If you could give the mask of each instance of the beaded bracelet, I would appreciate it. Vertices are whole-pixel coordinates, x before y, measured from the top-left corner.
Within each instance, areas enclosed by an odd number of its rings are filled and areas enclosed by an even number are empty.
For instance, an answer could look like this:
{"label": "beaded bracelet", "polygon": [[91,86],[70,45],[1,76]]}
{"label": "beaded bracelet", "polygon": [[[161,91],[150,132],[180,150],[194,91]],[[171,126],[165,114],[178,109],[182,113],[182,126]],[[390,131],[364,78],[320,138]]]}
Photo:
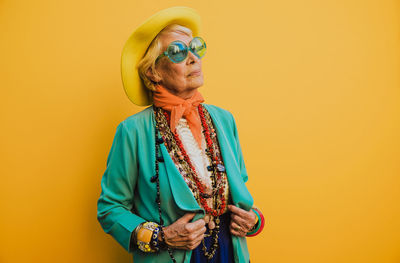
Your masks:
{"label": "beaded bracelet", "polygon": [[151,246],[157,253],[160,250],[159,241],[158,242],[160,228],[158,225],[154,230],[152,234],[151,241]]}
{"label": "beaded bracelet", "polygon": [[154,232],[158,229],[156,235],[157,241],[158,239],[159,226],[157,223],[151,222],[145,222],[140,225],[136,233],[137,233],[136,237],[137,243],[139,249],[145,252],[156,252],[158,251],[158,247],[156,242],[156,246],[152,246],[153,236]]}
{"label": "beaded bracelet", "polygon": [[252,208],[252,209],[256,214],[259,219],[257,223],[256,224],[255,229],[247,233],[246,236],[250,237],[258,235],[263,229],[264,228],[265,220],[263,215],[259,209],[255,207]]}
{"label": "beaded bracelet", "polygon": [[158,246],[161,251],[161,249],[165,250],[164,249],[168,250],[169,247],[168,246],[166,242],[165,241],[165,235],[163,231],[163,229],[160,225],[160,229],[159,233],[161,238],[160,239],[158,242]]}

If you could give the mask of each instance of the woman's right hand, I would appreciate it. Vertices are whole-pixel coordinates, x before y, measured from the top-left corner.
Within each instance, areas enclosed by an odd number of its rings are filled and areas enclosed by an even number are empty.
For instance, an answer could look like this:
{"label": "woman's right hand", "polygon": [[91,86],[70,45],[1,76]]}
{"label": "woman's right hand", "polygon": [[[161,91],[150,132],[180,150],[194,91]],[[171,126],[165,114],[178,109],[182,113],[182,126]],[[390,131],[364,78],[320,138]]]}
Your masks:
{"label": "woman's right hand", "polygon": [[192,250],[196,248],[204,238],[204,234],[206,231],[205,223],[204,219],[200,219],[194,222],[189,222],[195,215],[195,213],[187,213],[172,224],[166,227],[162,227],[165,235],[165,243],[170,247],[179,249]]}

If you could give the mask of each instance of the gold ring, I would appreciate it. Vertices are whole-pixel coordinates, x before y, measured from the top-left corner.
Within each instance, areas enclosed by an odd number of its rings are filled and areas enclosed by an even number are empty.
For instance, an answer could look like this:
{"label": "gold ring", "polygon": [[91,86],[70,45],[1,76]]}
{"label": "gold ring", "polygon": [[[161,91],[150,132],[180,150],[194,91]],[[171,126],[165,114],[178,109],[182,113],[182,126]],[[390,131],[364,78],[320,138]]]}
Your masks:
{"label": "gold ring", "polygon": [[243,231],[242,230],[241,226],[237,226],[239,227],[235,230],[239,231]]}

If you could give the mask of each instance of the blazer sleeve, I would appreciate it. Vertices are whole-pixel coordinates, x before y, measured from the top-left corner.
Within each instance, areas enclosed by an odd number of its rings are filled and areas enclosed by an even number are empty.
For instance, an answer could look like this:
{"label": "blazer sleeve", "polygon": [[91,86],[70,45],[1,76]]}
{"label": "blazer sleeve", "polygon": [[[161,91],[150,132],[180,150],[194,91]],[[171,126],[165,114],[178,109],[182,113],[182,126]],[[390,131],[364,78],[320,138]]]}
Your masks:
{"label": "blazer sleeve", "polygon": [[232,119],[233,132],[236,144],[236,149],[238,158],[238,162],[240,170],[241,175],[244,182],[247,182],[248,180],[248,176],[244,161],[244,160],[240,143],[239,136],[235,120],[232,114],[230,114]]}
{"label": "blazer sleeve", "polygon": [[136,131],[128,131],[123,121],[117,126],[115,136],[108,156],[106,169],[101,180],[101,193],[97,203],[97,218],[104,231],[109,234],[131,254],[133,247],[130,243],[131,241],[131,235],[133,231],[140,223],[145,222],[145,220],[132,212],[134,192],[136,185],[138,174],[137,145],[136,136],[131,135]]}

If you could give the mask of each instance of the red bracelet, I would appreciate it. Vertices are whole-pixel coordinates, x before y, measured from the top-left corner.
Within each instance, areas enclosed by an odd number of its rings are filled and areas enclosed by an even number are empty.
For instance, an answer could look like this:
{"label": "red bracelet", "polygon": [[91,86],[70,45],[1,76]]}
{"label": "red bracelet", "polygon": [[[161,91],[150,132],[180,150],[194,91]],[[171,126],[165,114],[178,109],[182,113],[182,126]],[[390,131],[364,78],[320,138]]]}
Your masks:
{"label": "red bracelet", "polygon": [[260,216],[259,218],[259,222],[256,224],[260,224],[260,225],[256,231],[257,232],[252,233],[247,235],[247,237],[252,237],[257,235],[263,230],[265,223],[265,219],[263,215],[259,209],[255,207],[251,208],[255,210],[256,210],[259,216]]}

